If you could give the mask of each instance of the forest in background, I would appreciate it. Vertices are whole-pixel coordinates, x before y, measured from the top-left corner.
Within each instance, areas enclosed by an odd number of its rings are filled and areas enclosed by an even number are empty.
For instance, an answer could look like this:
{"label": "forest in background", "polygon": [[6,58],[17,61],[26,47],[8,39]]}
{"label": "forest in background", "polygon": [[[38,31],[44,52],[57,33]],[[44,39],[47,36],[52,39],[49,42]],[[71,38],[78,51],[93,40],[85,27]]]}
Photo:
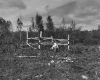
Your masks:
{"label": "forest in background", "polygon": [[[55,38],[63,39],[67,39],[69,33],[70,37],[70,44],[73,45],[80,43],[80,44],[85,45],[99,45],[100,43],[100,32],[99,28],[94,30],[89,31],[87,30],[81,30],[81,28],[76,28],[75,26],[75,22],[73,26],[73,21],[72,23],[72,27],[69,27],[66,29],[62,27],[57,28],[55,27],[51,16],[48,16],[47,19],[46,27],[48,28],[44,29],[44,27],[42,17],[41,15],[37,14],[36,16],[35,23],[32,17],[32,24],[29,29],[29,36],[34,37],[39,36],[39,32],[42,31],[43,31],[43,36],[45,37],[49,37],[53,36]],[[14,33],[12,30],[13,26],[11,22],[12,21],[6,21],[5,19],[1,18],[0,19],[0,43],[4,44],[3,43],[3,42],[6,43],[22,43],[26,41],[26,31],[22,31],[23,23],[19,17],[16,23],[18,24],[17,25],[17,29]],[[38,32],[31,31],[34,29],[34,28],[38,30]]]}

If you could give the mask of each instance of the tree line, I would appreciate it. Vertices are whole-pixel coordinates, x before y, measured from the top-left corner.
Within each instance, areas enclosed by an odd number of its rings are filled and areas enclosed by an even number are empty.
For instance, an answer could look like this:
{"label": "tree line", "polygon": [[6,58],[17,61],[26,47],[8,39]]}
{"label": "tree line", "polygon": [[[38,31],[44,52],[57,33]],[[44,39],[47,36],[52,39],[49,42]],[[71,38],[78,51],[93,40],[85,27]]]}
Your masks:
{"label": "tree line", "polygon": [[[42,16],[38,14],[36,14],[35,21],[33,17],[32,19],[32,24],[29,29],[29,36],[39,36],[40,31],[44,32],[43,33],[43,36],[51,37],[52,36],[55,38],[60,38],[67,39],[69,33],[70,37],[70,44],[74,45],[79,43],[85,45],[99,45],[100,43],[100,29],[92,30],[90,31],[86,30],[82,31],[81,28],[75,28],[75,22],[74,25],[74,30],[73,27],[70,27],[66,29],[61,27],[59,28],[55,28],[52,18],[52,16],[48,15],[46,19],[47,19],[46,25],[46,29],[44,29],[43,20]],[[22,31],[23,23],[19,17],[17,20],[17,31],[13,32],[12,29],[12,25],[11,21],[6,21],[5,19],[1,18],[0,19],[0,42],[1,44],[6,42],[7,43],[25,43],[26,39],[26,32],[24,31]],[[39,31],[37,32],[31,31],[35,28]]]}

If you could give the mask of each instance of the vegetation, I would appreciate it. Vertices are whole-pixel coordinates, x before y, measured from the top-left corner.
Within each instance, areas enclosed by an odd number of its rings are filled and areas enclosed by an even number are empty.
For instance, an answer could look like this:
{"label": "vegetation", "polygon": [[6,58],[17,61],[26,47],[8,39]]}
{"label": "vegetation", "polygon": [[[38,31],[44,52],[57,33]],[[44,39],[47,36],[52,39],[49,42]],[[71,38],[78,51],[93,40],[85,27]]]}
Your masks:
{"label": "vegetation", "polygon": [[[48,20],[47,25],[49,27],[47,31],[43,29],[43,25],[42,16],[41,17],[38,13],[36,16],[36,23],[39,29],[43,31],[44,30],[43,34],[43,36],[47,36],[52,34],[51,33],[49,34],[48,31],[49,29],[53,31],[53,37],[58,38],[62,38],[67,39],[69,33],[70,37],[70,49],[69,51],[65,50],[64,51],[60,45],[60,47],[59,51],[56,53],[48,48],[52,46],[46,46],[41,49],[42,50],[34,49],[33,49],[29,47],[22,48],[19,46],[20,40],[20,38],[19,33],[21,32],[21,40],[24,45],[26,41],[26,32],[24,31],[12,32],[10,29],[11,29],[11,21],[7,21],[2,18],[0,20],[0,79],[3,80],[18,80],[16,79],[25,80],[66,80],[66,79],[73,80],[83,80],[82,75],[84,75],[88,77],[88,80],[99,80],[100,72],[100,52],[98,48],[98,44],[100,44],[100,30],[84,31],[79,30],[81,29],[77,29],[75,28],[74,30],[70,28],[67,29],[59,28],[54,31],[53,30],[53,24],[52,20],[50,16],[48,16]],[[38,32],[29,32],[29,36],[38,36]],[[65,57],[69,57],[74,62],[67,62],[62,58]],[[22,56],[20,55],[27,56],[35,56],[37,57],[32,58],[26,57],[28,58],[21,58],[17,56]],[[63,47],[66,49],[67,45],[66,47]]]}
{"label": "vegetation", "polygon": [[21,42],[22,34],[21,33],[23,22],[22,24],[21,18],[18,18],[17,23],[18,26],[17,27],[18,30],[20,35],[20,44]]}
{"label": "vegetation", "polygon": [[38,28],[39,32],[42,31],[44,31],[43,20],[42,21],[42,16],[37,13],[36,18],[36,24]]}
{"label": "vegetation", "polygon": [[46,22],[47,28],[48,36],[54,36],[54,24],[50,15],[47,17],[47,24]]}

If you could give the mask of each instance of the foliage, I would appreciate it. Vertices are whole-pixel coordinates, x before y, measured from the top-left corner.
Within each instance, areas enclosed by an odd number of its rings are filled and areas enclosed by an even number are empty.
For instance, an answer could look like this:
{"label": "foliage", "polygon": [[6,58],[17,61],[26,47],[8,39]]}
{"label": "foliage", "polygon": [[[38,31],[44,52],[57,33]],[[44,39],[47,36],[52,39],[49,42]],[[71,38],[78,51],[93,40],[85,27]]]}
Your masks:
{"label": "foliage", "polygon": [[[15,80],[19,78],[23,80],[29,79],[32,80],[51,80],[49,79],[56,80],[65,80],[67,79],[72,80],[76,79],[77,80],[83,80],[81,76],[83,74],[88,76],[90,80],[96,80],[98,75],[100,74],[100,59],[99,61],[100,56],[100,52],[97,45],[100,44],[100,30],[85,31],[87,30],[81,31],[80,29],[76,29],[76,27],[73,31],[71,28],[65,29],[61,28],[57,28],[53,33],[54,38],[62,38],[67,39],[69,33],[70,37],[70,51],[63,50],[61,46],[60,49],[57,53],[56,51],[56,53],[49,48],[52,46],[46,46],[41,49],[42,50],[35,49],[29,48],[31,47],[23,48],[20,47],[16,44],[19,44],[20,40],[19,32],[10,32],[10,26],[11,22],[9,21],[7,21],[2,18],[0,20],[0,34],[1,32],[0,39],[0,75],[2,80]],[[43,28],[42,16],[41,16],[37,14],[36,17],[36,22],[38,27],[40,31],[44,29]],[[72,63],[68,62],[64,62],[64,61],[62,58],[61,60],[59,59],[66,56],[69,57],[74,61]],[[52,20],[50,16],[48,16],[48,21],[47,26],[49,26],[50,28],[52,32],[53,30],[50,26],[53,26],[53,24]],[[22,35],[22,39],[21,37],[23,43],[26,43],[26,33],[25,31],[21,31]],[[39,33],[35,32],[29,32],[29,37],[36,37],[40,34]],[[36,56],[38,56],[35,58],[18,58],[19,55]],[[51,36],[47,34],[49,30],[45,30],[43,34],[43,36],[45,36],[49,37]],[[50,63],[51,62],[49,61],[54,60],[56,63]],[[65,50],[67,47],[66,45]],[[50,67],[49,64],[48,66],[49,62],[50,64]],[[97,71],[97,76],[96,74]]]}
{"label": "foliage", "polygon": [[0,18],[0,36],[3,35],[8,35],[6,34],[10,33],[10,28],[12,23],[10,22],[12,21],[7,21],[2,18]]}
{"label": "foliage", "polygon": [[0,19],[0,44],[3,44],[8,43],[6,44],[11,43],[12,39],[11,28],[12,28],[11,24],[12,25],[11,21],[6,21],[5,19],[1,18]]}
{"label": "foliage", "polygon": [[20,39],[20,44],[22,42],[22,38],[21,40],[22,36],[22,33],[21,32],[23,24],[20,17],[19,19],[18,17],[17,22],[17,27],[18,31],[20,34],[19,33]]}
{"label": "foliage", "polygon": [[32,22],[31,20],[32,24],[32,28],[34,29],[35,27],[34,20],[32,16]]}
{"label": "foliage", "polygon": [[52,35],[53,37],[54,29],[54,24],[50,15],[47,17],[47,23],[46,23],[48,34],[48,35]]}
{"label": "foliage", "polygon": [[34,18],[32,16],[31,25],[29,28],[29,32],[32,32],[35,28]]}
{"label": "foliage", "polygon": [[21,31],[23,23],[22,22],[20,18],[18,18],[17,21],[17,27],[18,31]]}
{"label": "foliage", "polygon": [[39,32],[42,31],[44,31],[43,20],[42,21],[42,16],[37,13],[36,18],[36,24],[39,30]]}

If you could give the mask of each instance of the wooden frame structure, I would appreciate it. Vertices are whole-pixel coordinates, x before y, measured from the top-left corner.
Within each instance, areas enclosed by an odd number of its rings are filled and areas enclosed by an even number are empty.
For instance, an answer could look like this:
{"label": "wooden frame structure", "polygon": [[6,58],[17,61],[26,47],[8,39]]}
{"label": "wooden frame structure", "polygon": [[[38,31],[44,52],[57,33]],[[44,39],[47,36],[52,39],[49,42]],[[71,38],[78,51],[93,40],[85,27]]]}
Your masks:
{"label": "wooden frame structure", "polygon": [[[39,37],[30,37],[29,39],[29,35],[27,30],[27,37],[26,44],[30,47],[36,49],[37,49],[37,48],[35,48],[31,45],[38,45],[38,48],[39,49],[41,49],[41,45],[54,45],[52,44],[54,40],[61,42],[67,41],[67,43],[56,43],[59,45],[63,45],[68,46],[68,50],[70,50],[69,45],[69,33],[68,35],[68,39],[58,39],[51,37],[53,36],[49,37],[43,37],[42,35],[42,31],[40,31],[40,33]],[[46,40],[50,39],[51,41],[51,43],[49,43],[41,42],[40,38],[44,40]],[[33,43],[29,43],[28,39],[29,40],[33,40],[31,39],[36,40],[38,40],[38,42],[34,44]]]}

